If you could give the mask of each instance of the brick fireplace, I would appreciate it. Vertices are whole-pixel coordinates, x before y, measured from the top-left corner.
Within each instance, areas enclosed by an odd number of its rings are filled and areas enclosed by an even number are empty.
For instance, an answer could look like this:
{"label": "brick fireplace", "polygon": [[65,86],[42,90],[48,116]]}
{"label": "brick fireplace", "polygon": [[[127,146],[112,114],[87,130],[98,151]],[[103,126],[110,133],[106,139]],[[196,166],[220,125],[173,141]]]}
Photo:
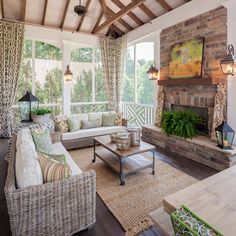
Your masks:
{"label": "brick fireplace", "polygon": [[[191,109],[195,112],[204,117],[206,122],[205,131],[205,136],[199,136],[191,140],[173,136],[168,136],[161,131],[160,127],[152,126],[144,126],[142,132],[142,139],[155,145],[165,149],[169,152],[176,154],[201,163],[217,170],[222,170],[236,164],[236,149],[232,151],[223,150],[216,147],[216,142],[210,139],[214,136],[214,129],[217,122],[222,121],[222,114],[226,120],[226,105],[222,102],[221,97],[226,97],[226,88],[225,84],[226,80],[221,71],[220,64],[220,59],[225,55],[227,44],[227,11],[223,6],[168,28],[162,31],[160,37],[160,63],[161,67],[160,72],[160,79],[158,82],[159,87],[157,115],[156,120],[156,125],[160,126],[160,118],[163,111]],[[168,79],[168,70],[170,58],[170,48],[175,44],[199,37],[204,37],[205,41],[204,48],[202,68],[202,75],[200,78],[188,79]],[[218,104],[222,104],[220,110]]]}

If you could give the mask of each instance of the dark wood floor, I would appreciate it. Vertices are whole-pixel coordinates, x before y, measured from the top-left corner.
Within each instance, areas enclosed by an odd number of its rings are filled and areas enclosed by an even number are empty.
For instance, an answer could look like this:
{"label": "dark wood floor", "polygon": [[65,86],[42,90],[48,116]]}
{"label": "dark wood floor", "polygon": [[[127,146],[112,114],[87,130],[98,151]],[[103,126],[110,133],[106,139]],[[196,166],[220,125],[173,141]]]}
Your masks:
{"label": "dark wood floor", "polygon": [[[92,230],[80,232],[75,236],[124,236],[125,234],[122,228],[119,223],[109,211],[107,207],[103,203],[101,199],[97,195],[97,220],[95,225]],[[172,155],[174,154],[169,154],[160,149],[156,149],[157,158],[182,171],[200,180],[208,177],[216,173],[216,171],[202,165],[178,156]],[[6,176],[7,168],[7,164],[4,158],[7,152],[8,140],[6,139],[0,139],[0,236],[6,236],[11,235],[9,221],[4,193],[4,188]],[[161,232],[155,227],[150,228],[152,229],[147,230],[140,234],[140,236],[162,236]]]}

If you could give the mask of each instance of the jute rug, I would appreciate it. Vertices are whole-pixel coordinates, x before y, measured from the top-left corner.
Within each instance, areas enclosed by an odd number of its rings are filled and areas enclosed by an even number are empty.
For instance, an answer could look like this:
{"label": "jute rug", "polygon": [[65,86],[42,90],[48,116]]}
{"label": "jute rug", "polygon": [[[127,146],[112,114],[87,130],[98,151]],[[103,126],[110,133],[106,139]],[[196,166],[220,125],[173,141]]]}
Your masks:
{"label": "jute rug", "polygon": [[[135,235],[143,230],[150,228],[153,224],[151,220],[149,219],[148,214],[154,210],[162,206],[162,198],[197,182],[196,179],[182,172],[159,160],[156,161],[156,173],[154,177],[151,173],[151,169],[146,169],[134,174],[130,175],[125,178],[126,184],[125,186],[120,186],[120,182],[117,174],[116,174],[101,161],[97,158],[96,163],[92,163],[93,152],[93,148],[87,148],[70,151],[71,156],[83,171],[94,169],[97,175],[97,192],[105,204],[120,223],[126,233],[127,236],[131,236]],[[151,158],[151,154],[144,154],[147,158]]]}

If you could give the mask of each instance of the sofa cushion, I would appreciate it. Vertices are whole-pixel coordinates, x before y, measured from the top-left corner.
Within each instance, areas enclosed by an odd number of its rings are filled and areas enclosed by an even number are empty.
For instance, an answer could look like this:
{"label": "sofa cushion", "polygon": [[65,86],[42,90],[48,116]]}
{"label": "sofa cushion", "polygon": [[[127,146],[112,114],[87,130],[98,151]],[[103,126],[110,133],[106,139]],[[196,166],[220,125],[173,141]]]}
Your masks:
{"label": "sofa cushion", "polygon": [[32,143],[23,142],[22,144],[18,146],[16,154],[16,160],[15,165],[16,177],[17,187],[20,188],[24,188],[29,186],[43,184],[43,180],[42,173],[39,162],[38,161],[38,156],[35,150],[35,148],[34,143],[32,146]]}
{"label": "sofa cushion", "polygon": [[81,128],[83,129],[87,129],[100,127],[100,121],[98,118],[97,120],[89,121],[81,121]]}
{"label": "sofa cushion", "polygon": [[61,179],[68,178],[70,175],[71,177],[71,170],[68,164],[63,163],[55,160],[49,156],[41,153],[39,155],[39,161],[42,171],[43,179],[44,183],[56,181]]}
{"label": "sofa cushion", "polygon": [[99,121],[99,126],[102,126],[102,112],[99,112],[95,113],[88,113],[88,120],[90,121],[99,120],[100,122]]}
{"label": "sofa cushion", "polygon": [[55,126],[55,130],[58,131],[63,132],[61,133],[68,132],[69,128],[68,127],[67,117],[63,115],[57,115],[59,116],[55,116],[53,120],[54,120]]}
{"label": "sofa cushion", "polygon": [[107,127],[102,127],[87,129],[82,129],[78,131],[74,132],[70,132],[64,133],[62,135],[62,139],[63,141],[77,139],[81,138],[94,137],[96,136],[109,134],[119,132],[125,130],[125,127],[123,126],[111,126]]}
{"label": "sofa cushion", "polygon": [[57,142],[59,143],[54,143],[53,146],[53,151],[50,153],[57,154],[64,154],[66,158],[66,162],[69,166],[71,170],[71,174],[72,176],[77,175],[82,173],[81,169],[79,167],[74,161],[70,155],[64,147],[61,142]]}
{"label": "sofa cushion", "polygon": [[23,143],[31,143],[32,145],[33,139],[31,133],[29,129],[30,128],[22,128],[24,129],[20,129],[17,135],[16,148],[17,148]]}
{"label": "sofa cushion", "polygon": [[121,112],[117,112],[119,113],[116,113],[115,125],[122,125],[122,123],[123,113]]}
{"label": "sofa cushion", "polygon": [[102,126],[114,126],[115,124],[116,117],[116,113],[114,112],[104,112],[102,115]]}

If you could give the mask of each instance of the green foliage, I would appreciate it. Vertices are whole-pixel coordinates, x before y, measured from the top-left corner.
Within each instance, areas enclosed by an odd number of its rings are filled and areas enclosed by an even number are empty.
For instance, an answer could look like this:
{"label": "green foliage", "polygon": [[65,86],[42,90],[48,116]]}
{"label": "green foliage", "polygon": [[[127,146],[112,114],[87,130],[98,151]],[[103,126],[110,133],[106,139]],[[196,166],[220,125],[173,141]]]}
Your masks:
{"label": "green foliage", "polygon": [[92,55],[93,49],[91,48],[80,48],[73,50],[71,53],[71,61],[74,62],[83,62],[92,63]]}
{"label": "green foliage", "polygon": [[62,50],[59,48],[54,46],[47,43],[41,42],[36,41],[35,46],[35,57],[38,59],[55,60],[62,60]]}
{"label": "green foliage", "polygon": [[191,139],[198,134],[198,131],[197,126],[201,124],[202,124],[202,119],[194,113],[191,111],[170,111],[168,112],[164,112],[162,115],[162,129],[167,135],[171,135],[171,134],[186,138],[190,138]]}
{"label": "green foliage", "polygon": [[47,108],[39,108],[37,109],[33,109],[31,112],[31,114],[36,115],[43,115],[51,113],[51,110]]}

